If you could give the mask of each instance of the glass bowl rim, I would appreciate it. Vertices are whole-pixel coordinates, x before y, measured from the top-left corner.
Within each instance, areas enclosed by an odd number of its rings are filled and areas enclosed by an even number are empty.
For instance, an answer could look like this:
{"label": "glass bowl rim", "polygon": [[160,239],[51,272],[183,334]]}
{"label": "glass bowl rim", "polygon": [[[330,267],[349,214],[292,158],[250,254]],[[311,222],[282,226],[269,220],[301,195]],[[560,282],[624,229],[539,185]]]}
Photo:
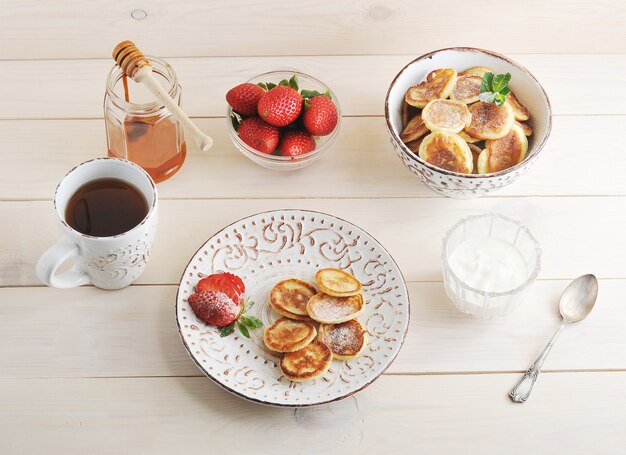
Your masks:
{"label": "glass bowl rim", "polygon": [[[486,214],[474,215],[470,215],[462,218],[449,229],[446,232],[443,239],[442,253],[441,258],[444,270],[449,272],[462,288],[466,290],[485,297],[500,297],[513,295],[519,293],[532,284],[537,278],[541,268],[541,257],[542,251],[539,243],[535,237],[530,231],[529,228],[520,222],[498,213],[491,212]],[[515,225],[530,238],[535,250],[536,256],[534,267],[528,278],[521,284],[515,288],[505,291],[493,292],[480,290],[472,287],[459,278],[454,272],[450,266],[447,255],[448,243],[452,234],[463,225],[470,222],[481,218],[498,218]]]}

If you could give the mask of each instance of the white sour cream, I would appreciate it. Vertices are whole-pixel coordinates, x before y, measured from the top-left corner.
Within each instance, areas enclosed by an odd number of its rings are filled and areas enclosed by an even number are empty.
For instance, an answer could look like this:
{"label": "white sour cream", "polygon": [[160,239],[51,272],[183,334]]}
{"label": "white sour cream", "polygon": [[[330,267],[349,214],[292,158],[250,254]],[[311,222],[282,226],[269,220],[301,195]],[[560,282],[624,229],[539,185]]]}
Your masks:
{"label": "white sour cream", "polygon": [[453,251],[449,259],[450,268],[459,279],[473,288],[486,292],[505,292],[516,288],[525,282],[528,277],[528,267],[524,258],[517,248],[504,240],[492,237],[478,237],[465,240]]}

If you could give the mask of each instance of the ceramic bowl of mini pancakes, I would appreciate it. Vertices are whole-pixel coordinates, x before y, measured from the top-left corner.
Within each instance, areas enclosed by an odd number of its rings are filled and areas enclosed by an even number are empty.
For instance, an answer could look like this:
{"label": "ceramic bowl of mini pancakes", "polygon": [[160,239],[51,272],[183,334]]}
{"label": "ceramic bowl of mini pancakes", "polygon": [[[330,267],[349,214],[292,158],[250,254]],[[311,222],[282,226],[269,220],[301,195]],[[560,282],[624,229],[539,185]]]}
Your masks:
{"label": "ceramic bowl of mini pancakes", "polygon": [[[385,100],[385,115],[389,137],[396,153],[410,171],[435,192],[448,197],[466,199],[479,197],[498,190],[516,181],[534,164],[549,138],[552,124],[552,113],[548,96],[538,81],[527,69],[505,56],[486,50],[464,47],[456,47],[437,50],[421,56],[407,64],[392,81]],[[486,71],[496,75],[510,73],[511,77],[508,87],[511,91],[502,107],[479,99],[480,84]]]}

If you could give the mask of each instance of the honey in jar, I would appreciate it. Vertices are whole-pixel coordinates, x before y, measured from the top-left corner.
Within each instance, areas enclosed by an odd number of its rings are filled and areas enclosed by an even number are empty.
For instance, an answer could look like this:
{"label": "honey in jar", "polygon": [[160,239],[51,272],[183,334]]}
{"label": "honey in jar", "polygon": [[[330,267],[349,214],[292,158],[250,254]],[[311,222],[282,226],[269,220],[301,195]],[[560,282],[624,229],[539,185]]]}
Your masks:
{"label": "honey in jar", "polygon": [[[182,165],[186,156],[186,147],[182,125],[174,117],[142,84],[138,84],[126,77],[117,64],[109,73],[104,102],[104,111],[108,149],[108,156],[127,159],[139,165],[148,172],[155,182],[164,181],[176,173]],[[153,74],[175,101],[180,105],[181,95],[181,88],[177,81],[176,74],[169,64],[159,58],[147,57],[153,68]]]}

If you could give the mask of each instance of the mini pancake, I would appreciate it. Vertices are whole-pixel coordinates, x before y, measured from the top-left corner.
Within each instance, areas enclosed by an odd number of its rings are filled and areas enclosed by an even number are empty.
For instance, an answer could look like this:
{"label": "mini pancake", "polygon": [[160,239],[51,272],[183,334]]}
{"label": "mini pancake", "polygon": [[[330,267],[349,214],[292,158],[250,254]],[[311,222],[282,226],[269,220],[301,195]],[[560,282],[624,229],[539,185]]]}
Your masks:
{"label": "mini pancake", "polygon": [[275,285],[270,292],[269,298],[271,306],[280,314],[289,317],[293,315],[307,316],[306,305],[308,300],[318,292],[313,285],[302,280],[292,278],[280,282]]}
{"label": "mini pancake", "polygon": [[530,114],[528,110],[516,97],[512,91],[506,97],[505,103],[511,106],[514,114],[515,120],[521,121],[525,121],[530,118]]}
{"label": "mini pancake", "polygon": [[424,123],[420,114],[417,114],[410,120],[401,133],[400,136],[403,142],[408,143],[416,140],[428,133],[428,129]]}
{"label": "mini pancake", "polygon": [[451,99],[460,101],[466,104],[471,104],[479,101],[480,89],[482,81],[482,77],[469,75],[462,75],[457,78],[456,84],[450,96]]}
{"label": "mini pancake", "polygon": [[342,360],[349,360],[358,357],[362,352],[366,346],[367,332],[356,319],[338,324],[321,324],[319,328],[317,339],[321,341],[329,347],[335,359]]}
{"label": "mini pancake", "polygon": [[473,160],[473,174],[478,174],[478,168],[477,161],[479,156],[483,149],[474,144],[468,144],[469,147],[472,154]]}
{"label": "mini pancake", "polygon": [[426,127],[434,132],[437,131],[447,133],[456,133],[462,130],[465,126],[471,122],[471,115],[466,105],[462,101],[437,99],[429,102],[424,108],[421,117]]}
{"label": "mini pancake", "polygon": [[279,352],[293,352],[303,348],[311,342],[315,338],[317,331],[315,327],[312,323],[293,320],[284,317],[278,319],[270,326],[265,329],[263,337],[265,345],[271,350]]}
{"label": "mini pancake", "polygon": [[416,115],[420,113],[418,109],[410,105],[404,101],[403,100],[402,118],[402,122],[403,128],[407,125],[410,120]]}
{"label": "mini pancake", "polygon": [[332,296],[343,297],[355,295],[359,294],[362,290],[361,284],[354,276],[343,270],[335,268],[320,269],[316,274],[316,282],[320,290],[325,293]]}
{"label": "mini pancake", "polygon": [[464,140],[469,144],[471,144],[476,143],[481,141],[481,139],[475,138],[466,133],[463,129],[462,131],[458,132],[457,134]]}
{"label": "mini pancake", "polygon": [[321,376],[328,370],[332,362],[333,356],[329,347],[325,344],[318,340],[314,340],[302,349],[292,352],[284,353],[280,362],[280,367],[285,377],[290,380],[296,382],[301,382]]}
{"label": "mini pancake", "polygon": [[456,71],[450,67],[445,69],[440,69],[435,71],[430,80],[426,80],[415,86],[409,88],[405,96],[406,102],[414,107],[423,108],[429,102],[434,99],[443,98],[448,98],[456,83],[457,75]]}
{"label": "mini pancake", "polygon": [[420,147],[419,156],[426,161],[440,168],[455,172],[471,174],[473,169],[473,163],[472,154],[467,143],[457,135],[438,132],[434,132],[424,138]]}
{"label": "mini pancake", "polygon": [[484,75],[488,72],[490,72],[495,74],[492,70],[486,67],[483,67],[479,66],[477,67],[473,67],[466,70],[459,74],[462,76],[476,76],[481,78],[482,79]]}
{"label": "mini pancake", "polygon": [[513,111],[510,106],[506,103],[499,107],[495,103],[479,102],[470,106],[469,110],[472,116],[471,123],[465,127],[465,132],[473,137],[481,139],[498,139],[507,135],[515,121]]}
{"label": "mini pancake", "polygon": [[509,133],[503,138],[496,140],[490,140],[486,141],[486,148],[481,153],[478,159],[478,170],[480,174],[486,174],[500,171],[511,167],[523,161],[526,156],[528,148],[527,138],[521,128],[514,124]]}
{"label": "mini pancake", "polygon": [[414,141],[406,143],[407,148],[416,154],[420,153],[419,152],[419,148],[423,140],[423,138],[421,138]]}
{"label": "mini pancake", "polygon": [[527,123],[523,122],[520,122],[516,121],[515,124],[516,125],[520,127],[526,136],[530,136],[533,134],[533,130],[531,126]]}
{"label": "mini pancake", "polygon": [[324,293],[319,293],[312,297],[307,304],[308,315],[315,321],[326,324],[335,324],[347,321],[355,318],[364,310],[364,300],[362,294],[346,297],[336,297],[328,295]]}

